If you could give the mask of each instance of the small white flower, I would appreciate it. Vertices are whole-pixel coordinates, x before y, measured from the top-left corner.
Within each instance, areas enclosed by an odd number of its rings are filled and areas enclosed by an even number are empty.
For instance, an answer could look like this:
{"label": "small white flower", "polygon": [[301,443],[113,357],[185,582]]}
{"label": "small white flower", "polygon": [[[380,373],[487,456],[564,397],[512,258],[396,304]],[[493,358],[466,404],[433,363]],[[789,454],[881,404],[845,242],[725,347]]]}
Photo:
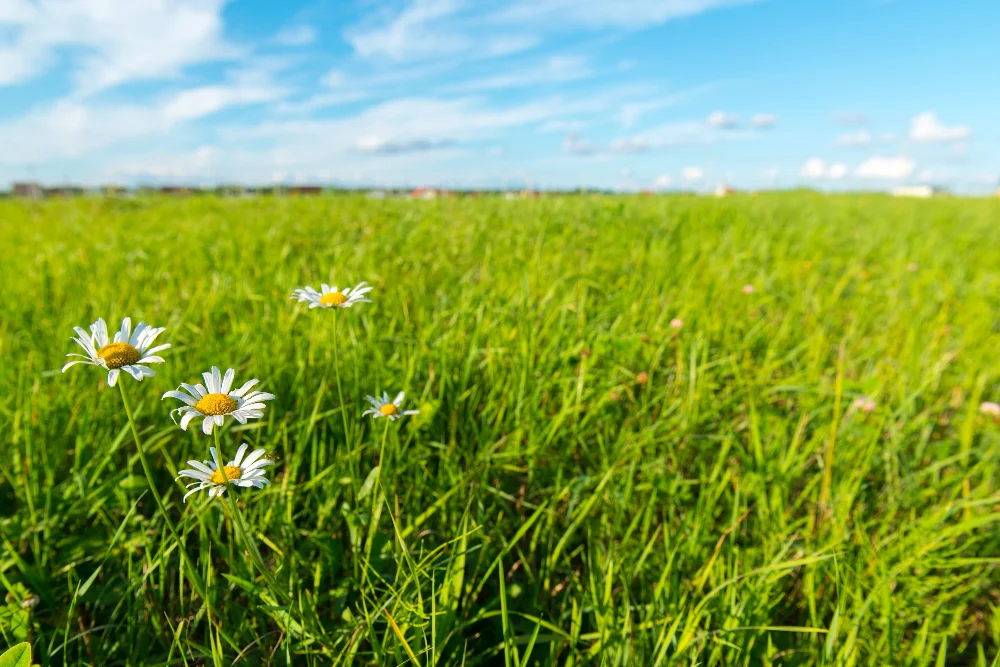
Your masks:
{"label": "small white flower", "polygon": [[751,284],[747,284],[743,286],[742,291],[745,295],[750,295],[755,293],[755,287]]}
{"label": "small white flower", "polygon": [[681,329],[683,326],[683,320],[679,318],[674,318],[670,321],[669,326],[674,329]]}
{"label": "small white flower", "polygon": [[[233,368],[228,369],[223,378],[218,368],[213,366],[210,372],[203,373],[205,384],[192,385],[183,383],[179,386],[184,392],[177,390],[165,392],[161,400],[169,397],[178,399],[187,404],[171,411],[171,418],[185,430],[192,419],[200,416],[204,417],[202,429],[206,435],[211,435],[214,426],[222,427],[226,416],[231,416],[242,424],[246,424],[249,418],[263,418],[264,401],[274,399],[273,394],[249,390],[260,381],[253,378],[237,390],[231,391],[235,373]],[[181,415],[180,422],[176,421],[175,414]]]}
{"label": "small white flower", "polygon": [[388,394],[384,391],[382,397],[365,396],[366,400],[373,406],[364,412],[361,417],[372,415],[374,419],[382,417],[387,417],[393,421],[407,415],[414,415],[419,414],[419,410],[411,410],[401,411],[401,405],[405,396],[405,392],[400,392],[393,401],[389,401]]}
{"label": "small white flower", "polygon": [[273,465],[272,461],[265,457],[265,449],[256,449],[244,458],[245,453],[250,445],[244,443],[240,446],[234,459],[225,465],[220,463],[216,448],[210,447],[211,461],[198,462],[190,459],[187,463],[194,469],[184,469],[180,471],[177,480],[183,477],[197,480],[185,486],[190,489],[183,498],[184,503],[189,495],[208,488],[210,497],[222,496],[229,484],[241,487],[261,488],[271,482],[264,475],[266,466]]}
{"label": "small white flower", "polygon": [[855,410],[859,410],[864,413],[870,413],[876,409],[876,402],[872,397],[862,396],[855,399],[852,403],[852,408]]}
{"label": "small white flower", "polygon": [[131,325],[131,319],[127,317],[123,320],[120,331],[115,333],[113,339],[109,338],[106,322],[101,318],[91,325],[89,333],[80,327],[73,327],[78,337],[71,338],[87,353],[85,355],[70,353],[67,357],[80,357],[66,363],[62,369],[62,373],[75,364],[95,365],[108,370],[108,386],[115,386],[121,371],[125,371],[138,381],[155,374],[154,370],[142,364],[165,362],[155,353],[171,348],[170,343],[151,347],[154,340],[166,328],[153,328],[140,321],[133,332]]}
{"label": "small white flower", "polygon": [[310,303],[309,308],[349,308],[355,304],[373,302],[365,296],[374,289],[364,281],[352,288],[346,287],[340,291],[337,286],[331,286],[327,284],[321,284],[321,290],[317,291],[310,286],[294,290],[291,298],[296,299],[301,302]]}
{"label": "small white flower", "polygon": [[982,402],[980,406],[980,412],[985,415],[995,417],[1000,417],[1000,404],[994,402],[988,401],[986,402]]}

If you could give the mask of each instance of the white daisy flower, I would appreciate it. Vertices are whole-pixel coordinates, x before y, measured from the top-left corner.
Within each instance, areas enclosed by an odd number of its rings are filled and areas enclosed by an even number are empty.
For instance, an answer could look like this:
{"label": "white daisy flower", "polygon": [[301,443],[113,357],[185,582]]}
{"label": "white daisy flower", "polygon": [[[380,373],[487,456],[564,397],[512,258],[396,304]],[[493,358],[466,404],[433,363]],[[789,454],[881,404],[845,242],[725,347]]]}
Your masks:
{"label": "white daisy flower", "polygon": [[156,338],[166,328],[153,328],[140,321],[133,332],[130,318],[126,317],[122,323],[121,329],[110,339],[105,321],[101,318],[91,325],[89,333],[81,327],[73,327],[78,336],[72,338],[87,354],[69,353],[67,357],[80,357],[66,363],[62,369],[62,373],[75,364],[95,365],[108,370],[108,386],[115,386],[121,370],[127,372],[138,381],[156,374],[154,370],[142,364],[165,362],[155,353],[171,348],[170,343],[151,347]]}
{"label": "white daisy flower", "polygon": [[372,415],[374,419],[382,417],[387,417],[391,420],[396,420],[408,415],[414,415],[419,414],[419,410],[411,410],[401,411],[401,405],[405,396],[405,392],[400,392],[393,401],[389,401],[388,394],[384,391],[382,397],[365,396],[366,400],[373,406],[364,412],[361,417]]}
{"label": "white daisy flower", "polygon": [[256,449],[244,458],[249,445],[244,443],[240,446],[234,459],[223,466],[220,461],[215,447],[209,448],[213,460],[201,462],[192,460],[187,462],[193,469],[180,470],[177,480],[183,477],[197,480],[185,486],[190,489],[183,498],[184,503],[188,496],[207,488],[211,497],[222,496],[229,484],[246,488],[261,488],[271,482],[264,475],[264,468],[274,463],[265,456],[265,449]]}
{"label": "white daisy flower", "polygon": [[327,284],[321,284],[321,290],[317,291],[310,286],[294,290],[291,298],[296,299],[301,302],[309,302],[309,308],[350,308],[353,304],[373,302],[365,296],[374,289],[364,281],[352,288],[346,288],[339,290],[337,286],[331,286]]}
{"label": "white daisy flower", "polygon": [[[187,404],[171,411],[171,418],[185,430],[193,418],[204,417],[202,429],[206,435],[211,435],[214,426],[222,427],[226,416],[231,416],[242,424],[246,424],[248,418],[263,418],[264,401],[274,399],[273,394],[249,390],[258,383],[259,379],[252,379],[235,391],[231,391],[235,373],[233,368],[228,369],[223,377],[218,368],[213,366],[210,372],[203,373],[205,384],[192,385],[183,383],[179,386],[184,392],[178,390],[165,392],[161,400],[169,397],[178,399]],[[175,414],[182,416],[178,423]]]}

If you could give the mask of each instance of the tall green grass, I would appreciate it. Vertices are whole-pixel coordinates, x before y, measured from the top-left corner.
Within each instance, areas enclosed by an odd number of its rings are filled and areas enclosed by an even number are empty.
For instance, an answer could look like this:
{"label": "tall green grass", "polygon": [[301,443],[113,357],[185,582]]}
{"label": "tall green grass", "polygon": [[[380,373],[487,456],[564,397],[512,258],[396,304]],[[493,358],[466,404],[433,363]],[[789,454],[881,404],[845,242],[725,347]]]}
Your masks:
{"label": "tall green grass", "polygon": [[[979,413],[980,401],[1000,398],[1000,203],[982,200],[904,201],[881,197],[787,194],[713,200],[689,197],[368,201],[361,198],[0,201],[0,431],[3,435],[0,535],[0,628],[7,646],[28,638],[41,665],[735,665],[992,665],[1000,645],[999,425]],[[159,395],[214,365],[233,368],[276,396],[262,421],[228,427],[222,438],[229,453],[243,440],[279,454],[271,488],[237,495],[265,560],[291,604],[275,599],[243,549],[223,505],[202,495],[183,505],[176,473],[188,458],[206,459],[210,438],[174,427]],[[151,380],[124,378],[164,499],[209,590],[214,615],[189,587],[178,549],[151,500],[119,398],[99,370],[79,365],[60,375],[73,326],[127,316],[169,328],[161,339],[174,345]],[[308,311],[288,298],[297,285],[373,283],[375,303],[343,311]],[[377,460],[383,423],[360,420],[364,394],[404,390],[421,415],[390,425],[384,460]],[[346,420],[337,406],[332,318],[339,319]],[[876,400],[868,414],[852,405],[859,396]]]}

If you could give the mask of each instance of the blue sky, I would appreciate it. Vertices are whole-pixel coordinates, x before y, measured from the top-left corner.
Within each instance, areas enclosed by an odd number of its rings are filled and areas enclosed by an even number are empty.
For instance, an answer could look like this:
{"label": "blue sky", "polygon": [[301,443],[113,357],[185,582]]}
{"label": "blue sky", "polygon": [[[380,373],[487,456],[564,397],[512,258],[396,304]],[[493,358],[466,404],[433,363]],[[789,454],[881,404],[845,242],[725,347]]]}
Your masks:
{"label": "blue sky", "polygon": [[993,191],[1000,180],[1000,122],[998,90],[1000,3],[992,0],[425,0],[233,0],[0,0],[0,183],[32,177],[47,183],[333,183],[345,185],[479,187],[595,187],[623,189],[711,189],[721,182],[741,188],[808,186],[826,189],[886,189],[902,183],[933,183],[971,194]]}

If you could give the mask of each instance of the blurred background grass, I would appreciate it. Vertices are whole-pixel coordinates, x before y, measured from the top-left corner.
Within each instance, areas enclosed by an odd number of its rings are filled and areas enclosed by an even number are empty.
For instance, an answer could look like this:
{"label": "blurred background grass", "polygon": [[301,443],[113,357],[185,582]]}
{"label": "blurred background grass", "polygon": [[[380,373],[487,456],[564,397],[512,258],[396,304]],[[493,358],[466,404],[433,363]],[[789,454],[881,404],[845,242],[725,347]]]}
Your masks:
{"label": "blurred background grass", "polygon": [[[7,643],[28,637],[41,664],[351,664],[531,665],[994,664],[1000,635],[996,567],[1000,559],[997,424],[977,411],[980,401],[997,399],[1000,203],[986,200],[903,201],[882,197],[792,193],[710,199],[684,196],[406,201],[334,196],[312,199],[162,199],[1,202],[0,430],[6,439],[0,494],[0,585],[7,595],[0,622]],[[213,366],[237,368],[237,384],[256,376],[275,398],[262,421],[228,428],[223,440],[232,452],[242,439],[278,454],[271,488],[239,496],[267,561],[296,602],[281,608],[260,588],[220,506],[200,497],[184,507],[175,471],[187,458],[206,458],[209,438],[174,427],[159,396]],[[103,316],[115,329],[123,316],[165,327],[166,363],[141,385],[124,377],[166,501],[186,533],[186,546],[211,584],[220,618],[210,620],[184,581],[178,554],[148,496],[119,398],[97,369],[79,366],[60,374],[72,330]],[[359,419],[365,393],[404,391],[421,415],[392,425],[380,488],[362,488],[376,460],[381,429]],[[374,303],[341,311],[309,311],[288,297],[304,284],[351,285],[363,279],[375,286]],[[338,317],[348,431],[338,410],[332,355],[334,317]],[[867,414],[852,404],[863,396],[876,402]]]}

